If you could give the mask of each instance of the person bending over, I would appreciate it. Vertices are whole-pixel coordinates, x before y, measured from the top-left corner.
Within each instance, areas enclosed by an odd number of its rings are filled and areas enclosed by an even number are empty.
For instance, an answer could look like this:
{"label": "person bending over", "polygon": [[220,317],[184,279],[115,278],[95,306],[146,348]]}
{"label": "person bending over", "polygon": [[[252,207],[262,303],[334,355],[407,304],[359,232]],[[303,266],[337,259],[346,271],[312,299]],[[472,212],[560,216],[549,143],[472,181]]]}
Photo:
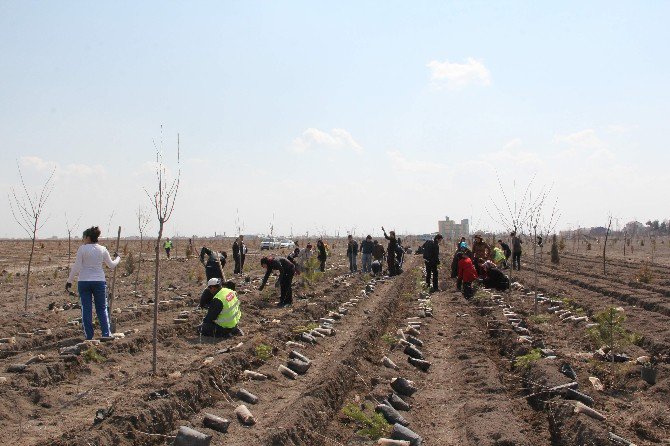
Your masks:
{"label": "person bending over", "polygon": [[292,281],[295,271],[295,265],[289,260],[283,257],[263,257],[261,260],[261,265],[267,270],[258,291],[263,290],[272,271],[279,271],[280,296],[279,307],[283,307],[292,305]]}

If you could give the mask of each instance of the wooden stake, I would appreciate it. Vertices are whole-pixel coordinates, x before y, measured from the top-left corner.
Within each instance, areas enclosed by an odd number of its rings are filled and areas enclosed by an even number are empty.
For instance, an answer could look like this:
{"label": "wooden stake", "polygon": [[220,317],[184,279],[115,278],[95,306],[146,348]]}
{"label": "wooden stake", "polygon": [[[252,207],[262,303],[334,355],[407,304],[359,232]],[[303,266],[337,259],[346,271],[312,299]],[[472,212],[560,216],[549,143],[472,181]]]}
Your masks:
{"label": "wooden stake", "polygon": [[[110,286],[108,302],[108,316],[110,324],[110,334],[115,332],[115,325],[113,321],[112,309],[113,309],[114,294],[115,286],[116,272],[119,265],[113,269],[112,280]],[[121,226],[119,226],[117,235],[115,252],[118,254],[120,239],[121,230]]]}

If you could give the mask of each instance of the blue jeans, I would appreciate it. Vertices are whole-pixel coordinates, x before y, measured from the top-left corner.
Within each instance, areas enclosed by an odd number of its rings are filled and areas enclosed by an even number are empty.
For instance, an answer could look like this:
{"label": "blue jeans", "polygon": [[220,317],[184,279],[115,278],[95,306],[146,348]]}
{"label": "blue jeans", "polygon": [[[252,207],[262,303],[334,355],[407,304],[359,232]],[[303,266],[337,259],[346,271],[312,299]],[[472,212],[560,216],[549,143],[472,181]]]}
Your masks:
{"label": "blue jeans", "polygon": [[357,270],[357,255],[352,253],[348,254],[350,266],[350,272],[356,272]]}
{"label": "blue jeans", "polygon": [[362,269],[364,273],[370,273],[372,269],[371,270],[372,260],[372,254],[370,253],[362,253]]}
{"label": "blue jeans", "polygon": [[86,339],[93,339],[94,333],[92,317],[92,305],[95,305],[96,312],[102,333],[102,337],[110,336],[110,328],[107,305],[106,292],[106,281],[78,281],[78,290],[80,297],[82,316],[82,323]]}

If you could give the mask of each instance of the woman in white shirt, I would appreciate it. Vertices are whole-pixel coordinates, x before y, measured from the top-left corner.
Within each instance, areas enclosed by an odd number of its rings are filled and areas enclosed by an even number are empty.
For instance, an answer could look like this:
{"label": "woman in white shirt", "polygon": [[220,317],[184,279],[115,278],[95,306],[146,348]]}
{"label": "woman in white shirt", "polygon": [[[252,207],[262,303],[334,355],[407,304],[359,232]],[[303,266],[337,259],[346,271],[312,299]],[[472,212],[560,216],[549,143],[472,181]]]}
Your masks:
{"label": "woman in white shirt", "polygon": [[92,339],[94,334],[92,316],[92,305],[94,303],[103,338],[111,336],[106,295],[106,280],[102,265],[103,261],[110,268],[115,268],[121,260],[116,252],[113,261],[106,247],[97,244],[101,232],[97,226],[86,229],[83,233],[84,244],[79,247],[66,286],[66,291],[70,290],[74,276],[78,274],[78,292],[80,297],[83,329],[87,340]]}

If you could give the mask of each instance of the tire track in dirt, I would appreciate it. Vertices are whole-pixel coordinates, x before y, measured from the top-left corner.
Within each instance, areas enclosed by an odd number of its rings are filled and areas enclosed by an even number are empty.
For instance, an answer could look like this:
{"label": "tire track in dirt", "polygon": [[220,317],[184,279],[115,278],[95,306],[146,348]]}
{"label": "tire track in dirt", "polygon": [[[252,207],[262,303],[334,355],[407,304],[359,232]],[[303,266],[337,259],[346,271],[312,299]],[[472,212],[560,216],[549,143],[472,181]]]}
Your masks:
{"label": "tire track in dirt", "polygon": [[[652,354],[666,356],[670,353],[670,318],[624,302],[613,301],[612,296],[608,298],[600,293],[580,287],[568,282],[561,278],[539,274],[538,281],[538,290],[548,295],[553,295],[574,300],[577,304],[585,309],[589,315],[593,315],[610,307],[617,306],[624,308],[626,319],[626,326],[631,330],[644,336],[642,346]],[[516,274],[521,277],[521,282],[530,285],[534,284],[534,277],[532,272],[527,269]]]}
{"label": "tire track in dirt", "polygon": [[[670,301],[664,297],[654,293],[631,289],[625,286],[614,286],[604,280],[594,279],[590,283],[575,277],[569,273],[560,272],[549,267],[538,265],[537,269],[539,274],[546,277],[549,277],[569,283],[583,289],[595,292],[607,297],[610,297],[622,302],[641,307],[651,312],[655,312],[665,316],[670,316]],[[527,270],[534,271],[535,269],[531,264],[525,266]]]}
{"label": "tire track in dirt", "polygon": [[[534,319],[534,304],[533,297],[515,291],[501,294],[479,292],[475,302],[480,311],[485,310],[490,326],[495,328],[489,332],[499,346],[499,352],[510,360],[514,373],[509,375],[519,388],[525,389],[519,400],[527,401],[539,414],[544,414],[550,430],[553,444],[562,445],[585,444],[610,444],[609,432],[613,432],[638,444],[646,444],[650,438],[662,438],[670,434],[670,415],[659,414],[654,422],[650,420],[650,413],[654,413],[654,407],[667,407],[670,399],[667,393],[663,391],[664,385],[650,386],[642,381],[634,363],[609,363],[595,359],[587,359],[593,350],[586,334],[585,322],[573,323],[560,320],[557,316],[543,312],[549,305],[548,301],[543,302],[540,307],[542,316],[549,319]],[[593,398],[592,407],[607,416],[606,421],[600,422],[574,413],[574,401],[558,394],[547,394],[546,389],[576,381],[581,392]],[[516,366],[515,359],[528,353],[531,346],[519,340],[517,334],[508,328],[514,326],[503,311],[513,311],[515,320],[521,320],[532,339],[532,347],[548,349],[552,352],[542,354],[543,358],[525,362],[523,366]],[[606,386],[603,392],[594,390],[588,377],[596,375]],[[571,365],[577,377],[568,377],[561,372],[562,365],[566,362]],[[634,357],[646,353],[639,348],[630,344],[625,350]],[[659,365],[662,370],[670,370],[667,365]],[[560,305],[565,308],[571,305]]]}
{"label": "tire track in dirt", "polygon": [[[661,283],[645,283],[637,281],[625,279],[627,275],[625,271],[621,271],[622,267],[612,267],[609,265],[607,274],[598,273],[593,267],[593,261],[586,262],[575,259],[570,260],[570,263],[566,264],[565,258],[562,258],[560,265],[546,265],[561,270],[565,269],[568,272],[577,274],[602,280],[609,280],[636,289],[642,289],[656,293],[664,297],[670,297],[670,287]],[[670,275],[670,270],[667,274]]]}
{"label": "tire track in dirt", "polygon": [[[642,260],[624,260],[608,256],[607,259],[607,266],[614,266],[630,270],[630,272],[638,272],[642,266],[647,266],[650,270],[659,275],[666,277],[670,276],[670,266],[649,262]],[[578,260],[587,263],[593,263],[602,265],[602,253],[600,257],[583,255],[572,253],[560,253],[561,258],[568,258],[572,260]]]}

